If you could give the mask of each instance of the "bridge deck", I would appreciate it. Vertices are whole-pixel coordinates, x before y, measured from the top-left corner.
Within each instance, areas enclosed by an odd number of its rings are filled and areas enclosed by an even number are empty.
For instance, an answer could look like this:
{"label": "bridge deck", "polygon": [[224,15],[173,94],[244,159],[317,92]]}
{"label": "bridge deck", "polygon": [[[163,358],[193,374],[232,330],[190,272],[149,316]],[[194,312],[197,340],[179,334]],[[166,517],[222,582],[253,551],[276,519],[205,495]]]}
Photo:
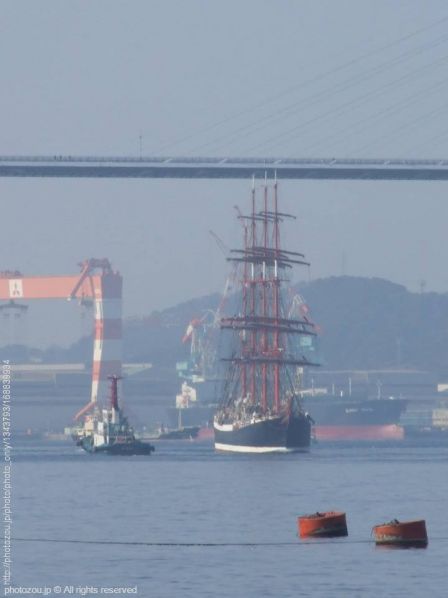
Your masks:
{"label": "bridge deck", "polygon": [[218,158],[138,157],[60,156],[0,156],[0,177],[62,177],[85,178],[161,178],[234,179],[264,176],[266,172],[270,178],[276,173],[279,179],[316,179],[399,180],[448,180],[448,160],[354,159],[291,159],[269,158]]}

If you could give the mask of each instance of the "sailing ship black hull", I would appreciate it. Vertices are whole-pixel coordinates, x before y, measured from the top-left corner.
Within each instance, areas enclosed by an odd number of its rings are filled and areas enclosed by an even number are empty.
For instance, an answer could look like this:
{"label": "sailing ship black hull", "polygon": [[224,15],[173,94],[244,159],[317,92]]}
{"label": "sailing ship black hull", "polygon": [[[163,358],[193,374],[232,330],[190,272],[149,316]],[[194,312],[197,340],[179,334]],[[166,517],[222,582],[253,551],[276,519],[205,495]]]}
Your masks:
{"label": "sailing ship black hull", "polygon": [[290,417],[282,416],[258,420],[252,423],[238,424],[221,424],[215,421],[214,425],[215,443],[215,449],[221,451],[248,453],[264,453],[306,451],[310,447],[311,434],[311,423],[305,415],[294,415]]}

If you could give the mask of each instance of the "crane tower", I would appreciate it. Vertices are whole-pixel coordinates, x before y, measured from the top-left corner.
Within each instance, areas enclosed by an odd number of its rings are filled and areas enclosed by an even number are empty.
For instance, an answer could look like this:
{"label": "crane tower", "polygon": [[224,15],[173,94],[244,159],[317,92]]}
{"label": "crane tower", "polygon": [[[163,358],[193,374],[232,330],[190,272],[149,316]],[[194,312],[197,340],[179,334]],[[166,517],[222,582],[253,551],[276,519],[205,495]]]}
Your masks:
{"label": "crane tower", "polygon": [[0,271],[0,300],[9,301],[58,298],[68,300],[76,299],[80,301],[92,300],[94,308],[94,339],[92,373],[92,382],[90,403],[77,414],[77,418],[98,402],[106,403],[108,395],[108,376],[121,376],[122,364],[122,276],[117,272],[112,270],[109,260],[93,258],[80,262],[81,272],[75,275],[61,276],[24,276],[18,271]]}

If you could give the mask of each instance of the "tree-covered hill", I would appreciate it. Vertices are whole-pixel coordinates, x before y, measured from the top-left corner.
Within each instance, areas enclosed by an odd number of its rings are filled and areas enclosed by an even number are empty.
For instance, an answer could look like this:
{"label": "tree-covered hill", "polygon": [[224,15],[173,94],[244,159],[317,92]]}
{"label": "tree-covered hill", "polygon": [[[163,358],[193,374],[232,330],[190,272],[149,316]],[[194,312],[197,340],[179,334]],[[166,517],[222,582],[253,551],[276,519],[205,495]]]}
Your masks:
{"label": "tree-covered hill", "polygon": [[[312,318],[319,326],[321,331],[320,346],[324,367],[334,369],[377,369],[399,367],[408,367],[424,369],[437,373],[441,376],[448,374],[448,295],[435,293],[412,293],[402,286],[382,279],[343,276],[317,280],[306,284],[298,285],[294,290],[302,295],[309,307]],[[175,362],[187,357],[188,346],[182,344],[181,339],[189,322],[194,318],[200,318],[208,309],[215,310],[220,300],[218,293],[205,297],[197,298],[146,316],[127,319],[124,323],[124,361],[129,362],[151,362],[156,366],[174,367]],[[54,347],[44,352],[17,346],[12,353],[21,361],[41,359],[54,362],[72,361],[90,363],[92,351],[92,340],[86,337],[79,340],[68,349]],[[5,350],[11,359],[11,348]]]}

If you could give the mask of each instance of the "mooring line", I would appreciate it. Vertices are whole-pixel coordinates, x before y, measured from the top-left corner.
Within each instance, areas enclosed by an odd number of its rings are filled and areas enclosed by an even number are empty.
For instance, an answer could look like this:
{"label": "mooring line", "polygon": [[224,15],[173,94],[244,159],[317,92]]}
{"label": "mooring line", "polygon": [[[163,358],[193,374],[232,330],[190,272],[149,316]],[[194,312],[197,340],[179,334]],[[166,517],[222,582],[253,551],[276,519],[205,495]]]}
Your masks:
{"label": "mooring line", "polygon": [[[310,546],[334,544],[375,544],[374,539],[359,540],[337,539],[325,539],[311,538],[304,541],[270,542],[161,542],[139,541],[92,540],[72,539],[36,538],[19,538],[11,538],[12,541],[23,542],[57,543],[76,544],[107,545],[132,546],[165,547],[269,547],[298,546]],[[448,536],[444,537],[430,537],[430,543],[437,541],[448,541]]]}
{"label": "mooring line", "polygon": [[301,546],[317,544],[334,544],[338,543],[349,544],[372,544],[374,540],[331,540],[313,539],[305,541],[287,542],[156,542],[134,541],[122,541],[92,540],[70,539],[34,538],[12,538],[12,541],[25,542],[59,543],[80,544],[135,546],[175,547],[271,547],[294,546]]}

